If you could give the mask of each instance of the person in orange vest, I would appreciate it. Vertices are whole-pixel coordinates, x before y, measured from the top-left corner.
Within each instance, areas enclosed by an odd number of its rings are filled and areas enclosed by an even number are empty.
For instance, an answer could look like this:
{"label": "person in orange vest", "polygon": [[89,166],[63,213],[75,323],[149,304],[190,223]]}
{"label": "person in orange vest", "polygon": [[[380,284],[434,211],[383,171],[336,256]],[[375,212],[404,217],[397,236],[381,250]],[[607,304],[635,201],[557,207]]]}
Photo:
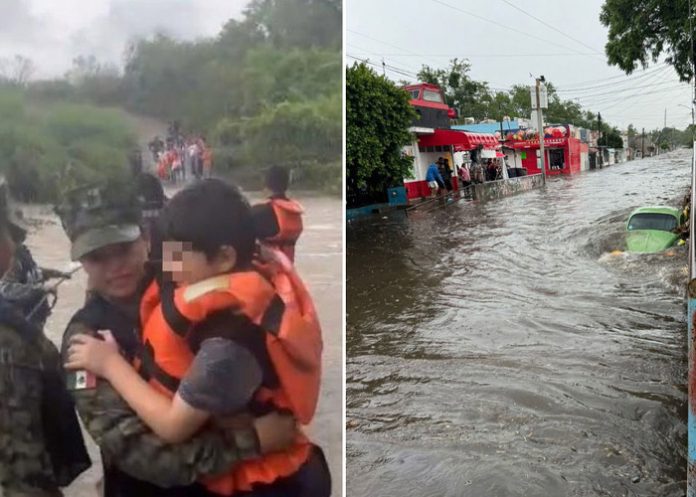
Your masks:
{"label": "person in orange vest", "polygon": [[202,157],[203,173],[204,177],[210,178],[212,176],[212,172],[213,156],[212,149],[207,145],[203,139],[202,140],[203,145],[204,143],[204,147],[202,151]]}
{"label": "person in orange vest", "polygon": [[280,250],[294,263],[295,255],[295,246],[303,230],[302,216],[304,211],[302,206],[296,201],[287,197],[287,190],[289,186],[289,173],[284,167],[274,166],[267,171],[265,179],[265,186],[271,194],[267,201],[253,206],[253,212],[258,238],[263,244]]}
{"label": "person in orange vest", "polygon": [[[109,332],[102,332],[103,340],[87,335],[75,335],[71,341],[66,369],[87,370],[108,380],[139,416],[162,439],[171,443],[183,442],[211,419],[246,411],[254,414],[276,410],[291,412],[302,425],[310,422],[315,412],[319,391],[322,347],[321,330],[310,295],[287,258],[272,250],[257,250],[251,208],[239,190],[219,180],[207,179],[181,191],[170,200],[162,214],[164,242],[163,270],[167,276],[162,283],[153,282],[141,303],[142,353],[133,366],[120,355]],[[212,495],[322,497],[331,495],[331,478],[322,450],[300,434],[291,448],[237,464],[225,474],[200,480]]]}

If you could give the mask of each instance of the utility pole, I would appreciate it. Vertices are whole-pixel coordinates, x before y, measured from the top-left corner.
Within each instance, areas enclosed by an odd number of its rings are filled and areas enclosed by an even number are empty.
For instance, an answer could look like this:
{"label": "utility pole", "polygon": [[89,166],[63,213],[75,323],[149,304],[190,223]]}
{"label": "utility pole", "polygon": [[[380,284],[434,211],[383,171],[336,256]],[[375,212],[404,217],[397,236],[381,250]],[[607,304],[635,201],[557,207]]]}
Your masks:
{"label": "utility pole", "polygon": [[386,76],[386,65],[384,59],[382,59],[383,75],[384,76]]}
{"label": "utility pole", "polygon": [[544,141],[544,134],[542,114],[541,106],[540,91],[541,82],[546,81],[542,75],[540,78],[536,78],[536,106],[539,138],[541,161],[542,183],[545,184],[546,180],[545,150]]}
{"label": "utility pole", "polygon": [[599,168],[603,168],[603,152],[601,147],[602,127],[602,120],[601,115],[598,111],[597,117],[598,121],[598,144],[597,142],[599,153]]}
{"label": "utility pole", "polygon": [[645,129],[643,126],[642,130],[642,134],[641,153],[641,158],[644,158],[645,154],[644,139],[645,141]]}

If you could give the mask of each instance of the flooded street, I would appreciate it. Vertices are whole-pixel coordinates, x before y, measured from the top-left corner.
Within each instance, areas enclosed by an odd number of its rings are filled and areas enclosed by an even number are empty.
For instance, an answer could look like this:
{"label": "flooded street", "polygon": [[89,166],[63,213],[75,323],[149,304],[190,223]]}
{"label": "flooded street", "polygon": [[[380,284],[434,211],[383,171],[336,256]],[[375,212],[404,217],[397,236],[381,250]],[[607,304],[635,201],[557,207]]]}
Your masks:
{"label": "flooded street", "polygon": [[[342,466],[342,349],[342,205],[340,199],[307,195],[298,195],[306,210],[304,233],[297,246],[297,266],[315,300],[324,333],[324,364],[322,392],[317,416],[309,431],[319,445],[324,449],[332,471],[334,495],[341,496]],[[69,243],[61,228],[59,220],[53,215],[50,207],[28,205],[25,209],[25,217],[34,228],[29,235],[28,244],[39,264],[60,269],[67,269],[69,265]],[[59,345],[65,327],[73,313],[82,306],[84,300],[85,278],[84,272],[79,271],[73,279],[59,286],[58,303],[47,325],[46,334]],[[96,484],[101,476],[101,463],[94,443],[87,437],[93,466],[69,487],[64,494],[69,497],[97,497]]]}
{"label": "flooded street", "polygon": [[347,474],[350,496],[400,497],[621,496],[682,496],[686,489],[686,334],[684,288],[686,281],[686,249],[682,247],[666,254],[643,256],[609,255],[622,247],[626,219],[631,210],[645,204],[679,204],[690,182],[690,151],[685,150],[570,177],[550,179],[544,189],[483,204],[464,202],[430,212],[396,213],[388,218],[356,222],[347,228]]}

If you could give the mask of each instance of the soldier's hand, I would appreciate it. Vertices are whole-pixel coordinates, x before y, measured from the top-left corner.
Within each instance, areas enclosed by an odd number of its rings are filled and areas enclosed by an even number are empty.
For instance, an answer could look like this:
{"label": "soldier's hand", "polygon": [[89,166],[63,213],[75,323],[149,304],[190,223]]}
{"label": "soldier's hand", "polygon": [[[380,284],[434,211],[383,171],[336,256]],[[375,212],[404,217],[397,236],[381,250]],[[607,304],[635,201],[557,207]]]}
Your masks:
{"label": "soldier's hand", "polygon": [[295,418],[291,415],[272,412],[273,413],[254,419],[254,425],[259,443],[260,452],[263,454],[284,450],[291,447],[300,431]]}

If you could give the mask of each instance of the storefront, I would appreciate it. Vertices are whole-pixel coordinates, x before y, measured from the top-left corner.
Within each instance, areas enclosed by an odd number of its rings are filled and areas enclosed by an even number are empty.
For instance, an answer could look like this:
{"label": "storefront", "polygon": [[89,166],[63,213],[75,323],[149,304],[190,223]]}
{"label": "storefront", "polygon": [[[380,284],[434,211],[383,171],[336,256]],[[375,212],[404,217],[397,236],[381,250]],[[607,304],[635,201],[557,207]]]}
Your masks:
{"label": "storefront", "polygon": [[436,162],[440,158],[447,159],[453,171],[453,188],[457,189],[457,165],[461,163],[462,152],[468,156],[469,151],[483,147],[481,153],[495,158],[500,147],[499,141],[494,134],[471,133],[446,129],[436,129],[431,133],[417,135],[417,141],[411,146],[405,148],[404,152],[413,158],[413,178],[404,180],[408,199],[430,196],[431,192],[425,180],[429,165]]}
{"label": "storefront", "polygon": [[[568,135],[567,129],[565,133],[560,130],[568,128],[554,128],[553,131],[546,129],[544,142],[546,161],[546,175],[575,174],[589,169],[589,147],[579,139]],[[514,149],[522,166],[526,169],[528,174],[541,174],[541,163],[540,144],[538,138],[528,139],[519,139],[513,136],[507,139],[505,146]]]}

